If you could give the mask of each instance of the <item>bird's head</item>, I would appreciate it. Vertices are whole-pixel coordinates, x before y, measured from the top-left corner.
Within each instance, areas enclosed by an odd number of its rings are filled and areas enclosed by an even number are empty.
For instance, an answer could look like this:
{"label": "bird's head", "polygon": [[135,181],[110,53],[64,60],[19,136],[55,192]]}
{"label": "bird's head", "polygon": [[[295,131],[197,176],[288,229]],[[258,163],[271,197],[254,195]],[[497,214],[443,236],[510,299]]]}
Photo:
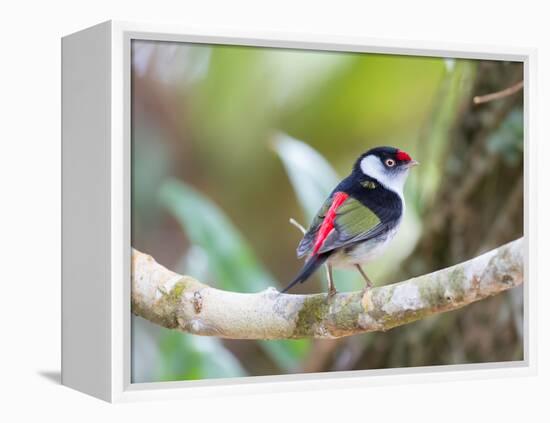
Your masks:
{"label": "bird's head", "polygon": [[361,155],[355,164],[353,173],[360,177],[365,176],[376,180],[385,187],[401,194],[410,169],[419,164],[417,161],[413,160],[409,154],[402,150],[392,147],[376,147]]}

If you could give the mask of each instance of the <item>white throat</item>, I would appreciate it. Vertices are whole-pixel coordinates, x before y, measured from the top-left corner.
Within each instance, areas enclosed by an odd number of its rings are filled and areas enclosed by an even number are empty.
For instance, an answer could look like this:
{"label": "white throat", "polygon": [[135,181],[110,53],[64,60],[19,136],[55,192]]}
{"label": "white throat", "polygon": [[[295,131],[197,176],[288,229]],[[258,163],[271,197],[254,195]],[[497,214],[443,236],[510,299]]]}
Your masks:
{"label": "white throat", "polygon": [[404,185],[408,175],[408,170],[392,173],[387,170],[379,158],[373,155],[370,155],[363,158],[360,163],[361,172],[377,180],[387,189],[394,191],[403,201],[403,193]]}

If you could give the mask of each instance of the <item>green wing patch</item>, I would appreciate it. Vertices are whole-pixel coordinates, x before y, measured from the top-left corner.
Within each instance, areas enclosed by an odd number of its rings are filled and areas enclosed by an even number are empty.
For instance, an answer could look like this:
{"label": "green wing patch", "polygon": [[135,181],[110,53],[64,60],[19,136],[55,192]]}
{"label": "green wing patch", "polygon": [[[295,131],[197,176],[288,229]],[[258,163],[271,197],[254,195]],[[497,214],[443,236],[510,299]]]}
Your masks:
{"label": "green wing patch", "polygon": [[356,199],[349,197],[337,210],[334,225],[334,229],[327,238],[318,253],[321,253],[345,246],[351,243],[366,239],[380,227],[380,220],[376,214]]}
{"label": "green wing patch", "polygon": [[338,208],[335,221],[335,225],[340,231],[346,233],[349,237],[354,237],[370,230],[380,223],[380,220],[375,213],[365,206],[359,201],[350,197]]}

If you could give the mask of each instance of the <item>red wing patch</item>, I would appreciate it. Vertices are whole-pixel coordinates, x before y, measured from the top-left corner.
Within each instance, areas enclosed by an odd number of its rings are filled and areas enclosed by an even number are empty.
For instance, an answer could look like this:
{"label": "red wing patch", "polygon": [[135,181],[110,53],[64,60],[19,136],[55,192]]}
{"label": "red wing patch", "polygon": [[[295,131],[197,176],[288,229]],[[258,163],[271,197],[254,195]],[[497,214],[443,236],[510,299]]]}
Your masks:
{"label": "red wing patch", "polygon": [[336,192],[333,197],[333,201],[322,222],[318,231],[313,250],[313,254],[317,254],[327,237],[334,227],[334,220],[336,216],[336,211],[343,203],[349,196],[349,195],[343,192]]}

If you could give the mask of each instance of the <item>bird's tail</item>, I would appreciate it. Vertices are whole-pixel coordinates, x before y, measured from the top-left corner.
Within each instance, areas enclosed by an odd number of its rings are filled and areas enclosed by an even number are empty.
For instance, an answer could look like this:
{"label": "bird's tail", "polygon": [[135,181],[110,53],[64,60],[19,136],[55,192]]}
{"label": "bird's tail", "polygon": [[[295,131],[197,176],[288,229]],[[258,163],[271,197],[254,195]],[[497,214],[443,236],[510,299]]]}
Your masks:
{"label": "bird's tail", "polygon": [[302,283],[308,279],[328,258],[328,254],[322,254],[318,255],[315,255],[309,258],[294,280],[283,290],[280,292],[284,293],[291,289],[294,286],[299,283]]}

